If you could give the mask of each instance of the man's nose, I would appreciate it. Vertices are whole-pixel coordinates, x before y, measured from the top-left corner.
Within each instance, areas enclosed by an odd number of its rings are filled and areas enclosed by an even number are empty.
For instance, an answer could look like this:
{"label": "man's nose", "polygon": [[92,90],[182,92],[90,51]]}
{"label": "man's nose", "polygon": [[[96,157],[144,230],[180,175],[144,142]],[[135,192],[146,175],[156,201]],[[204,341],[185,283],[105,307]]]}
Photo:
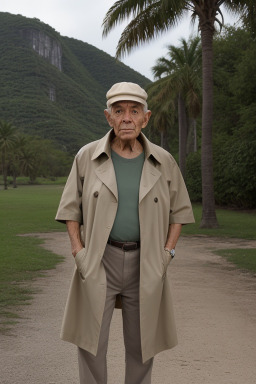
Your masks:
{"label": "man's nose", "polygon": [[123,121],[124,123],[128,123],[131,122],[130,112],[129,111],[125,111],[123,117]]}

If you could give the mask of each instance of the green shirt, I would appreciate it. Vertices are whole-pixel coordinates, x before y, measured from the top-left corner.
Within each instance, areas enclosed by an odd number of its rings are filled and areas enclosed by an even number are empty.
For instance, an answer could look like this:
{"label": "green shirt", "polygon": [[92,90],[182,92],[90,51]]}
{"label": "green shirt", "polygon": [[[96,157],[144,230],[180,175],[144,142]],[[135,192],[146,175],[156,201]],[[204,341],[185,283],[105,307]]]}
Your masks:
{"label": "green shirt", "polygon": [[142,170],[145,156],[143,151],[140,155],[133,159],[127,159],[120,156],[115,152],[111,150],[111,155],[114,166],[116,176],[118,192],[118,207],[116,216],[110,235],[110,240],[123,241],[140,241],[139,211],[138,212],[139,196],[139,189]]}

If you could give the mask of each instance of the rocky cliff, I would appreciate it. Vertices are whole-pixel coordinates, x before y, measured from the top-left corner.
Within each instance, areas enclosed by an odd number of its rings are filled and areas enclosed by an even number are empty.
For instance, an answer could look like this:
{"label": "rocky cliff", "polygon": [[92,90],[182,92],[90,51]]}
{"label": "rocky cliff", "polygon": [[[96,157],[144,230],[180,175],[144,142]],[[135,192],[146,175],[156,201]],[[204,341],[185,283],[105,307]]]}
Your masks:
{"label": "rocky cliff", "polygon": [[29,45],[41,56],[48,60],[51,64],[55,66],[61,71],[62,69],[62,51],[61,44],[56,40],[48,35],[44,31],[33,29],[27,29],[21,31],[23,38],[28,41]]}

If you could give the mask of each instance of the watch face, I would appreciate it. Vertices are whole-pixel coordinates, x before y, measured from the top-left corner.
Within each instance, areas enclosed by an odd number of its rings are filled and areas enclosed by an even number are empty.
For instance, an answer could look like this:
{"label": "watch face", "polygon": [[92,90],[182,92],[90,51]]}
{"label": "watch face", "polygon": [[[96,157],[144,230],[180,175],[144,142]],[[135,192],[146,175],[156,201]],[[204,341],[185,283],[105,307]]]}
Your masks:
{"label": "watch face", "polygon": [[175,250],[173,249],[171,250],[170,251],[171,257],[174,258],[175,254]]}

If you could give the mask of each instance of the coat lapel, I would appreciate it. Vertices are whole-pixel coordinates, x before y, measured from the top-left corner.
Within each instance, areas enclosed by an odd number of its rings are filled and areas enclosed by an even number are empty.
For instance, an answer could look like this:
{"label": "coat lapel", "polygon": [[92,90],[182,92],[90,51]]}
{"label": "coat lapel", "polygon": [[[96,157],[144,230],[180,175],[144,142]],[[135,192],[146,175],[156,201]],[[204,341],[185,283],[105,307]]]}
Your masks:
{"label": "coat lapel", "polygon": [[157,169],[155,167],[151,161],[148,157],[145,161],[142,173],[140,185],[139,198],[139,205],[143,199],[149,192],[153,187],[161,175],[161,172]]}
{"label": "coat lapel", "polygon": [[116,198],[118,201],[118,193],[116,180],[114,168],[112,161],[110,157],[98,167],[96,168],[95,172],[97,176],[106,186],[112,193]]}
{"label": "coat lapel", "polygon": [[[110,130],[99,142],[93,154],[92,159],[94,161],[99,161],[100,165],[94,170],[97,176],[106,186],[112,193],[118,201],[118,193],[116,179],[115,172],[113,164],[111,157],[110,142],[110,138],[113,130]],[[102,154],[106,154],[108,159],[104,160],[99,160]]]}

